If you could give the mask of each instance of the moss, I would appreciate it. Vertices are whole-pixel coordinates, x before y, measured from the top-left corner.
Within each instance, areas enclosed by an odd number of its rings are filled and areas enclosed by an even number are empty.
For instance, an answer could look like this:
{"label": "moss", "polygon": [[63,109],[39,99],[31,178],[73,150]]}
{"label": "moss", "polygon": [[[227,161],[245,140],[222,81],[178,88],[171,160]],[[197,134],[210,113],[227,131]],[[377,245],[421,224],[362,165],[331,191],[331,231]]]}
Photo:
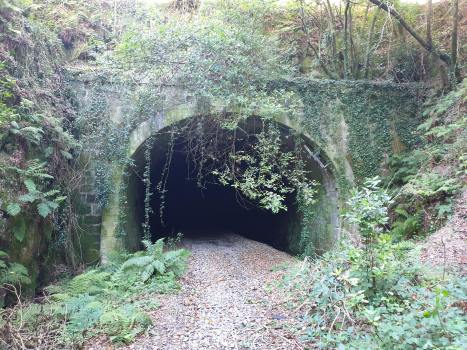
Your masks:
{"label": "moss", "polygon": [[93,226],[88,226],[82,227],[85,231],[86,234],[100,234],[101,230],[101,225],[91,225]]}
{"label": "moss", "polygon": [[32,284],[22,286],[22,292],[24,296],[32,296],[37,286],[36,285],[40,270],[39,265],[43,255],[47,250],[47,248],[43,234],[45,221],[41,218],[34,218],[25,214],[26,228],[26,234],[24,239],[21,243],[13,237],[9,237],[9,242],[8,253],[11,261],[13,262],[20,263],[28,269],[29,276],[33,282]]}
{"label": "moss", "polygon": [[83,254],[83,259],[84,263],[89,264],[95,264],[100,261],[100,236],[87,234],[84,234],[81,238],[81,247]]}
{"label": "moss", "polygon": [[89,216],[85,216],[83,222],[84,225],[93,225],[100,224],[102,220],[101,217],[102,216],[95,216],[87,215]]}
{"label": "moss", "polygon": [[77,210],[76,210],[79,215],[83,215],[90,214],[91,212],[91,205],[87,204],[80,204],[77,208]]}

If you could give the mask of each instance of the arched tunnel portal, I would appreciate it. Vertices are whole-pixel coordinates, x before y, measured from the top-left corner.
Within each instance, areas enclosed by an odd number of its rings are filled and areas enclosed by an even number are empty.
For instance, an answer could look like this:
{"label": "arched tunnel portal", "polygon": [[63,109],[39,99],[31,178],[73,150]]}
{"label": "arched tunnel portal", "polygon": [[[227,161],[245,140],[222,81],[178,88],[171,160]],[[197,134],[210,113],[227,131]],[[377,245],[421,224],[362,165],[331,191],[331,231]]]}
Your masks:
{"label": "arched tunnel portal", "polygon": [[[210,234],[214,232],[230,231],[250,239],[263,242],[281,250],[296,254],[301,252],[301,245],[303,214],[298,211],[294,193],[288,194],[285,200],[288,210],[280,210],[277,214],[243,203],[232,186],[224,185],[210,181],[200,188],[191,164],[181,146],[176,143],[170,155],[170,166],[166,168],[170,134],[177,125],[187,121],[182,121],[162,129],[152,136],[150,155],[151,206],[154,212],[149,219],[151,237],[153,241],[159,238],[175,235],[180,232],[186,235],[194,232]],[[304,157],[309,178],[317,182],[316,202],[312,205],[313,223],[306,229],[310,240],[317,249],[328,249],[336,237],[338,228],[338,194],[336,181],[325,156],[316,156],[313,143],[305,137],[306,144]],[[132,155],[133,163],[127,170],[126,186],[123,209],[125,219],[121,226],[125,234],[125,248],[132,251],[140,250],[145,218],[145,210],[146,186],[143,180],[148,155],[144,155],[148,145],[144,141]],[[155,188],[160,181],[164,167],[168,173],[162,221],[159,212],[161,204],[161,195]],[[278,124],[282,139],[287,150],[293,150],[295,146],[293,139],[290,135],[290,128],[282,124]],[[253,127],[260,122],[260,118],[250,118],[243,127]]]}

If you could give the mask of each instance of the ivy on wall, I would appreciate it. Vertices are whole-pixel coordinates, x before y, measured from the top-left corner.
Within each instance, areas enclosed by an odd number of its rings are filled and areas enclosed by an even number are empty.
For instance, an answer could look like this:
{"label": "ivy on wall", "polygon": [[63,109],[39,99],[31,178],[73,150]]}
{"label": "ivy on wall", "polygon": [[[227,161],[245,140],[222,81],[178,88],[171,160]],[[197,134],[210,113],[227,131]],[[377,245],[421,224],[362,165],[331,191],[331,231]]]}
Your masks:
{"label": "ivy on wall", "polygon": [[[330,147],[343,145],[342,150],[347,151],[346,157],[352,167],[356,180],[360,182],[363,178],[379,175],[383,170],[382,165],[386,159],[403,148],[410,148],[418,141],[417,137],[413,132],[419,123],[418,110],[424,89],[422,85],[410,84],[398,85],[390,83],[378,83],[363,81],[354,82],[312,81],[302,80],[294,84],[294,89],[299,92],[304,104],[304,115],[301,127],[313,137],[317,144],[322,145],[324,154],[330,152]],[[343,174],[343,164],[337,164],[337,174]],[[340,183],[347,188],[346,182],[342,177]]]}
{"label": "ivy on wall", "polygon": [[[316,146],[315,155],[337,154],[330,167],[338,179],[342,195],[346,193],[352,179],[346,178],[345,163],[350,162],[357,180],[381,173],[381,163],[395,151],[394,139],[399,147],[410,147],[416,140],[410,132],[414,128],[419,92],[418,86],[384,83],[314,80],[294,78],[297,74],[291,67],[287,54],[274,38],[261,32],[262,18],[257,9],[269,10],[268,6],[255,2],[233,13],[225,9],[206,8],[200,17],[191,21],[162,17],[160,13],[150,14],[148,23],[138,23],[126,31],[112,55],[98,57],[98,65],[77,74],[91,77],[82,79],[88,86],[85,97],[86,105],[77,118],[84,144],[95,146],[96,188],[101,206],[107,206],[114,200],[125,206],[124,187],[117,174],[133,163],[128,157],[129,135],[134,128],[142,122],[177,105],[187,104],[189,97],[198,101],[198,114],[206,117],[206,121],[195,121],[182,132],[192,132],[197,141],[191,144],[198,168],[198,185],[202,186],[201,178],[207,174],[223,174],[225,182],[243,188],[244,184],[235,180],[234,162],[255,164],[256,160],[239,154],[232,142],[221,156],[213,149],[209,155],[207,148],[211,147],[207,122],[221,135],[235,131],[240,123],[260,113],[265,124],[286,116],[296,121],[302,108],[297,101],[302,99],[304,115],[298,124],[295,137],[299,142],[302,134],[310,135]],[[278,201],[270,208],[281,208],[280,198],[262,190],[258,194]],[[159,186],[160,195],[165,197],[164,187]],[[299,156],[294,171],[300,169]],[[146,216],[151,212],[147,207]]]}

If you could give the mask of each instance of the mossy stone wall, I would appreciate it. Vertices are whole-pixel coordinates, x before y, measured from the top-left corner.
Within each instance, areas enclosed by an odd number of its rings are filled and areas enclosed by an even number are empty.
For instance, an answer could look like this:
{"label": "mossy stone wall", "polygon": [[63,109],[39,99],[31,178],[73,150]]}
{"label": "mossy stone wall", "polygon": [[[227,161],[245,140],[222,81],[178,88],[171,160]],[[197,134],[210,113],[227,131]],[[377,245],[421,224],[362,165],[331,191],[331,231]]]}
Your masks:
{"label": "mossy stone wall", "polygon": [[[311,235],[311,239],[321,239],[328,248],[337,237],[342,224],[338,217],[338,212],[343,206],[351,186],[361,182],[365,177],[383,174],[387,171],[389,156],[417,143],[413,133],[419,123],[417,112],[425,87],[419,85],[380,83],[365,81],[331,81],[302,79],[295,81],[274,82],[275,88],[283,88],[294,92],[295,102],[302,107],[293,114],[277,116],[277,122],[302,134],[309,148],[321,161],[314,171],[321,184],[313,210],[317,219],[313,229],[321,235]],[[159,131],[187,118],[215,112],[222,104],[213,100],[200,111],[198,102],[189,91],[167,88],[164,101],[158,101],[156,110],[139,121],[128,133],[126,153],[129,159],[140,154],[145,140]],[[116,195],[109,200],[109,205],[103,209],[100,236],[100,252],[104,256],[111,250],[125,246],[133,250],[137,249],[142,235],[138,220],[133,217],[125,221],[126,238],[122,239],[117,233],[122,213],[126,216],[140,206],[135,193],[119,193],[118,188],[127,188],[131,181],[124,174],[126,169],[117,161],[110,181]],[[95,204],[92,200],[92,191],[90,187],[83,201],[83,209],[88,213],[80,220],[91,236],[97,239],[98,211],[90,212]],[[121,106],[129,102],[114,93],[110,96],[109,118],[117,126],[121,121]],[[289,248],[297,250],[299,235],[289,233]],[[292,232],[298,232],[299,223],[294,220],[289,223]],[[79,90],[81,82],[77,81],[74,87]],[[87,89],[83,83],[82,92]],[[261,117],[261,110],[256,114]],[[82,103],[87,104],[84,97]],[[123,204],[121,198],[126,198]]]}

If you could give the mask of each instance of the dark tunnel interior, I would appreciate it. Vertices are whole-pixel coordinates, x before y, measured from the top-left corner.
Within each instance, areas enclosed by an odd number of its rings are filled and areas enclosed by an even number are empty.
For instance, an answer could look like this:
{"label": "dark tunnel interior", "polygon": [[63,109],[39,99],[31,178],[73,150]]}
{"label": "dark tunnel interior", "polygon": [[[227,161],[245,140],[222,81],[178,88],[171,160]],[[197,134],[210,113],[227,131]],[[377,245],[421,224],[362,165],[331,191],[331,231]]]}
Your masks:
{"label": "dark tunnel interior", "polygon": [[[285,224],[291,212],[282,210],[276,214],[242,202],[242,199],[238,197],[234,188],[228,185],[209,183],[203,188],[198,186],[196,174],[191,174],[186,159],[186,155],[182,153],[174,153],[166,186],[167,191],[163,216],[164,226],[162,225],[159,211],[161,200],[157,192],[152,196],[151,205],[154,211],[150,221],[152,240],[174,235],[179,232],[197,232],[201,231],[212,232],[227,230],[248,238],[266,243],[278,249],[286,250],[287,243],[285,237],[279,228]],[[161,171],[165,163],[165,159],[161,159],[153,168],[151,172],[151,183],[156,184],[160,181]],[[287,208],[293,207],[294,200],[292,193],[286,199]]]}
{"label": "dark tunnel interior", "polygon": [[[160,218],[161,195],[156,187],[160,180],[167,161],[169,133],[160,132],[155,137],[150,154],[151,208],[155,212],[149,215],[150,234],[153,241],[163,237],[175,237],[179,231],[186,236],[194,233],[200,235],[229,231],[250,239],[265,243],[277,249],[294,254],[301,253],[302,225],[302,214],[295,203],[295,193],[288,194],[285,199],[287,210],[281,210],[275,214],[268,210],[261,209],[250,204],[246,206],[231,185],[224,186],[211,177],[203,188],[199,187],[196,174],[193,170],[193,165],[188,162],[182,145],[175,144],[168,172],[163,213],[163,225]],[[332,239],[334,230],[337,225],[337,193],[334,179],[331,172],[324,169],[308,153],[304,155],[309,178],[317,181],[316,203],[312,205],[316,218],[312,226],[308,226],[309,236],[315,246],[322,245],[319,237]],[[142,225],[145,220],[145,197],[146,187],[142,179],[146,164],[145,149],[144,143],[133,153],[134,166],[130,168],[126,193],[126,215],[128,219],[123,226],[126,237],[126,248],[131,252],[143,249],[141,242],[143,235]],[[295,145],[286,128],[283,135],[285,151],[293,150]],[[309,144],[308,152],[313,149]]]}

